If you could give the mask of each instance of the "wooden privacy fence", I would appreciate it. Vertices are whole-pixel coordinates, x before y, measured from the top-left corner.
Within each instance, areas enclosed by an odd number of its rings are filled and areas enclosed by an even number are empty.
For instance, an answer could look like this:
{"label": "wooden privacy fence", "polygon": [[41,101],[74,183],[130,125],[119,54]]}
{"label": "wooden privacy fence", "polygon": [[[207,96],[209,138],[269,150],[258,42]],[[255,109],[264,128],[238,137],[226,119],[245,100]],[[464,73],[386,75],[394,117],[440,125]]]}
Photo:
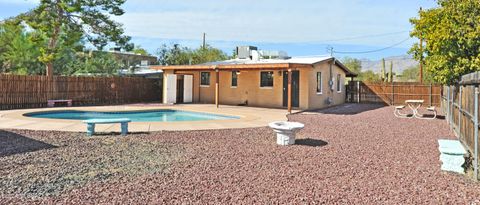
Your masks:
{"label": "wooden privacy fence", "polygon": [[474,158],[473,164],[474,172],[474,178],[478,180],[478,173],[479,163],[478,159],[480,156],[478,151],[479,141],[478,143],[479,115],[478,111],[479,107],[479,96],[480,72],[473,73],[463,76],[461,81],[458,85],[444,86],[442,98],[442,109],[446,115],[446,119],[451,129],[459,139],[467,148]]}
{"label": "wooden privacy fence", "polygon": [[72,99],[74,105],[78,106],[89,105],[104,105],[143,102],[156,101],[160,99],[161,93],[157,80],[153,79],[122,77],[75,77],[55,76],[51,78],[44,76],[30,76],[10,75],[0,74],[0,110],[45,107],[47,106],[47,100],[56,99]]}
{"label": "wooden privacy fence", "polygon": [[440,106],[442,86],[438,85],[400,82],[386,83],[366,83],[359,81],[350,81],[347,86],[347,92],[346,101],[353,103],[382,103],[388,105],[394,105],[405,104],[405,101],[413,99],[424,100],[424,105]]}

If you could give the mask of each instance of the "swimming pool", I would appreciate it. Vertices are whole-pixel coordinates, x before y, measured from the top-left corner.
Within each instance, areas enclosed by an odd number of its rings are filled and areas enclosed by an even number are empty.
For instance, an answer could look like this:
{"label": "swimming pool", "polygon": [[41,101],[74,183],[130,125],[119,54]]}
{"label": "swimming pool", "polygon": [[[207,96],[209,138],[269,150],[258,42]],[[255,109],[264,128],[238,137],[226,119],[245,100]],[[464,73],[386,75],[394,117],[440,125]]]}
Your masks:
{"label": "swimming pool", "polygon": [[239,119],[239,117],[233,116],[222,115],[212,114],[197,112],[176,110],[166,109],[160,110],[132,111],[108,112],[82,111],[72,110],[51,111],[43,112],[26,113],[24,116],[38,118],[58,119],[77,120],[101,119],[129,118],[134,122],[167,122],[190,121],[220,120],[235,119]]}

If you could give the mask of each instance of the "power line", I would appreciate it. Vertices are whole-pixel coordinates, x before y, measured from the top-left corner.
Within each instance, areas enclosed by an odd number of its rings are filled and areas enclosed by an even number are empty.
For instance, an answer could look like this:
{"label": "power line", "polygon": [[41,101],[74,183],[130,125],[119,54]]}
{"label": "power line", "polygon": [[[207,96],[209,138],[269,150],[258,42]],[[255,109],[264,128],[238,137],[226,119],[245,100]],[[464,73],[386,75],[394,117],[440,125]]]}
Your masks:
{"label": "power line", "polygon": [[399,42],[387,47],[379,49],[367,51],[356,51],[352,52],[344,51],[336,51],[331,48],[333,50],[330,52],[340,54],[357,54],[372,53],[381,51],[389,49],[399,45],[411,39],[411,37],[409,37]]}
{"label": "power line", "polygon": [[399,31],[397,32],[384,33],[378,34],[374,34],[359,36],[349,37],[334,39],[319,41],[322,42],[335,42],[348,40],[352,40],[368,38],[379,37],[392,35],[405,33],[410,31]]}

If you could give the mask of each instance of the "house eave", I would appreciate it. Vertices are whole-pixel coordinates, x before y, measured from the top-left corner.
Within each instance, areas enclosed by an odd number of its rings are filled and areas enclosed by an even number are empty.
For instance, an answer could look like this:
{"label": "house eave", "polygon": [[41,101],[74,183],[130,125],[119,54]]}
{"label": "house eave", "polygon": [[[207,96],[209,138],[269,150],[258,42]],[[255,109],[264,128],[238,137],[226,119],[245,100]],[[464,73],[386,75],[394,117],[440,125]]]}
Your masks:
{"label": "house eave", "polygon": [[150,66],[151,69],[162,70],[190,71],[224,70],[279,70],[291,69],[302,68],[312,68],[314,65],[309,64],[285,63],[271,63],[267,64],[230,64],[208,65],[185,65],[163,66]]}

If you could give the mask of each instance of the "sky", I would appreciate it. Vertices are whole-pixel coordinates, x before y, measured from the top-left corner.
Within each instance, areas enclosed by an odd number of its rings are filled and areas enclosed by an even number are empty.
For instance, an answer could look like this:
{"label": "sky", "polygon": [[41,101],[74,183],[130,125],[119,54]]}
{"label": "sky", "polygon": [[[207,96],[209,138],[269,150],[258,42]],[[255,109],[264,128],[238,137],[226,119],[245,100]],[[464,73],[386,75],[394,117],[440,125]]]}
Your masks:
{"label": "sky", "polygon": [[[172,44],[176,43],[193,48],[201,46],[203,33],[206,33],[206,39],[207,43],[230,54],[237,45],[252,45],[264,50],[284,50],[291,56],[308,56],[329,54],[328,47],[333,47],[335,57],[342,57],[346,56],[376,60],[387,56],[405,55],[410,47],[417,39],[409,38],[409,32],[412,28],[409,19],[416,16],[420,7],[426,9],[435,7],[437,3],[433,0],[288,0],[174,0],[128,0],[123,6],[126,13],[113,19],[123,24],[127,35],[132,36],[132,41],[153,53],[163,44]],[[38,4],[38,0],[0,0],[0,19],[7,18],[29,10]],[[377,52],[363,52],[382,49],[390,46],[394,47]]]}

